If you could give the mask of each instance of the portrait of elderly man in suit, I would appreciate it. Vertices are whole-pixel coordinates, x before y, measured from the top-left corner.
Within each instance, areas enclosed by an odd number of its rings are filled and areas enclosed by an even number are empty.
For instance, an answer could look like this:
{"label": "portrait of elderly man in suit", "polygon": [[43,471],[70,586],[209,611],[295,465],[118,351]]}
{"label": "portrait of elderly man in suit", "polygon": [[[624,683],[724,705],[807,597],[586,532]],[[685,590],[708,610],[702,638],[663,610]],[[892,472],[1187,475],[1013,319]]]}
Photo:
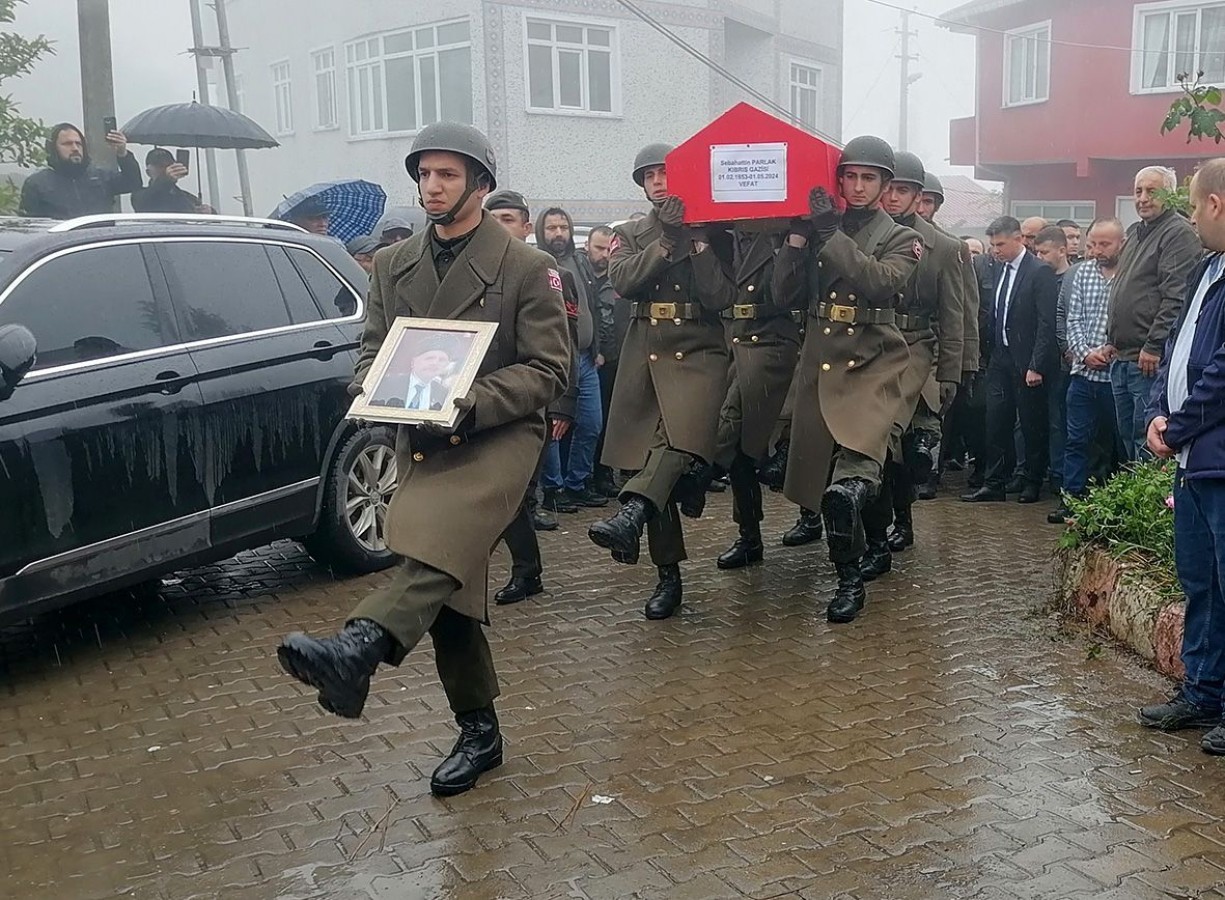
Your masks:
{"label": "portrait of elderly man in suit", "polygon": [[409,333],[397,350],[385,375],[380,381],[370,405],[419,410],[438,410],[443,409],[451,388],[451,377],[462,363],[471,340],[471,336],[459,336],[427,334],[418,337]]}

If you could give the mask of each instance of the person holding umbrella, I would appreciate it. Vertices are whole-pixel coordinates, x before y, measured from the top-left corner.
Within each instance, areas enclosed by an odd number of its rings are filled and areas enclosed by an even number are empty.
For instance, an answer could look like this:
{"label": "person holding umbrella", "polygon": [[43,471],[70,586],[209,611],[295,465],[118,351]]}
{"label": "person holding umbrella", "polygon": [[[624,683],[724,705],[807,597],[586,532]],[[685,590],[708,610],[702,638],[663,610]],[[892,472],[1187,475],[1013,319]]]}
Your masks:
{"label": "person holding umbrella", "polygon": [[179,188],[176,183],[188,174],[187,167],[177,162],[174,156],[165,148],[155,148],[146,155],[146,173],[149,178],[149,185],[133,192],[131,199],[133,209],[140,213],[197,213],[198,201],[195,196]]}
{"label": "person holding umbrella", "polygon": [[331,213],[327,206],[317,199],[311,198],[303,201],[289,211],[286,220],[313,234],[328,235]]}

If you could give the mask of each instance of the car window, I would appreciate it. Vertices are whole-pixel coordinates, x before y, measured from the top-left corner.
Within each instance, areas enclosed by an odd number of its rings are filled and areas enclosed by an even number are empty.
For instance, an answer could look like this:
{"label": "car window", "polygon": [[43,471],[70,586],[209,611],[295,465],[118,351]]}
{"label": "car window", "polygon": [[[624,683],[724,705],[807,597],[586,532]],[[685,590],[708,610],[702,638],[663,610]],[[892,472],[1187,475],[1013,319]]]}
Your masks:
{"label": "car window", "polygon": [[351,289],[346,285],[314,254],[301,248],[289,248],[288,253],[327,316],[332,318],[350,316],[357,312],[357,302]]}
{"label": "car window", "polygon": [[135,245],[116,245],[78,250],[50,260],[29,274],[0,304],[0,324],[22,324],[31,331],[38,342],[36,370],[160,347],[169,342],[169,335],[158,310],[140,248]]}
{"label": "car window", "polygon": [[258,243],[214,241],[178,241],[159,244],[184,338],[189,341],[231,336],[289,325],[293,322],[264,246]]}
{"label": "car window", "polygon": [[284,248],[277,246],[267,246],[267,251],[286,303],[295,324],[318,321],[324,318],[317,303],[298,270],[290,261]]}

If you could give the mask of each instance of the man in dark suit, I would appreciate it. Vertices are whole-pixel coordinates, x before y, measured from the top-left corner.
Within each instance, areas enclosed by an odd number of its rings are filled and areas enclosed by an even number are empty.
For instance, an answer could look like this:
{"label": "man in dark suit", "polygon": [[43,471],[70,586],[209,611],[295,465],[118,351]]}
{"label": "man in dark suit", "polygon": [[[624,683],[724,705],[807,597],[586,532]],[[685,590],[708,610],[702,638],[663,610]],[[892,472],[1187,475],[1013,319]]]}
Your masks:
{"label": "man in dark suit", "polygon": [[962,497],[966,502],[1005,501],[1005,487],[1014,465],[1013,424],[1019,416],[1026,449],[1025,485],[1017,502],[1036,503],[1047,468],[1048,432],[1046,382],[1060,365],[1055,330],[1058,285],[1053,270],[1025,249],[1019,221],[1009,215],[995,220],[987,230],[993,253],[999,262],[984,339],[991,343],[987,375],[987,469],[985,486]]}

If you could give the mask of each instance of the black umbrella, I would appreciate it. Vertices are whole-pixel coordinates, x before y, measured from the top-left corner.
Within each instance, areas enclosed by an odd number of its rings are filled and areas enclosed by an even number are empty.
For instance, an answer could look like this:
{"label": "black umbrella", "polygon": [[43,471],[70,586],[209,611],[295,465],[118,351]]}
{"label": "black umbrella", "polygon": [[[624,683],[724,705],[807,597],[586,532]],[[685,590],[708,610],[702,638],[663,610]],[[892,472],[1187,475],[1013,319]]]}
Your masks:
{"label": "black umbrella", "polygon": [[253,120],[241,114],[222,107],[201,104],[194,101],[151,108],[138,114],[123,127],[122,131],[130,142],[146,145],[240,150],[279,147],[278,142]]}

